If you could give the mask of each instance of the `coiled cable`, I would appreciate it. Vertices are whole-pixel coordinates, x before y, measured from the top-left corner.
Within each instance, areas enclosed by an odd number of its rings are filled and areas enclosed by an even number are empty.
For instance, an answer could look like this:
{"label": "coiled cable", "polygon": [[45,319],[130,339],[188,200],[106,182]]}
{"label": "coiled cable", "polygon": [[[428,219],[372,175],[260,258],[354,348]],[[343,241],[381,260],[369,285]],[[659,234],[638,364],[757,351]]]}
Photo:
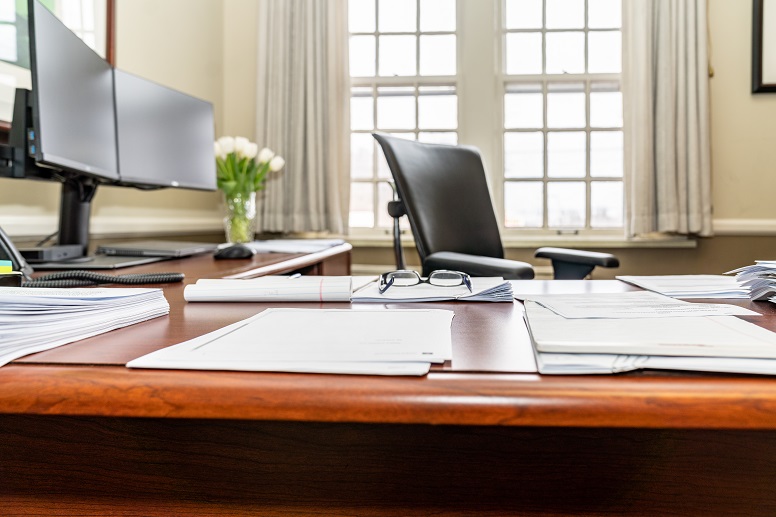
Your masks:
{"label": "coiled cable", "polygon": [[183,281],[185,275],[181,273],[157,273],[112,275],[90,271],[63,271],[50,274],[22,283],[22,287],[68,288],[107,284],[137,285],[156,283],[171,283]]}

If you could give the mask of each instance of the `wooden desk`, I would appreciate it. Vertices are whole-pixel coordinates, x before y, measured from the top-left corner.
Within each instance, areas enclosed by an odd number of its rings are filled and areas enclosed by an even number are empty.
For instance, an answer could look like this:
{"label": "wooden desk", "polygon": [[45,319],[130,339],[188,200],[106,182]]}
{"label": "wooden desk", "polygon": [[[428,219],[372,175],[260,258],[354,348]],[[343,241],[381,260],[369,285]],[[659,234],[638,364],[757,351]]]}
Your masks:
{"label": "wooden desk", "polygon": [[[642,373],[612,376],[548,377],[508,372],[517,347],[527,337],[518,304],[433,304],[456,311],[453,326],[454,361],[422,378],[400,378],[225,372],[128,370],[122,366],[127,360],[238,320],[265,308],[264,304],[185,304],[178,285],[164,289],[172,308],[171,315],[19,360],[0,369],[0,515],[277,515],[426,515],[430,514],[499,515],[774,515],[776,504],[776,379],[763,377],[668,373]],[[776,330],[776,311],[770,303],[742,303],[766,314],[760,324]],[[613,282],[589,282],[585,289],[612,288]]]}

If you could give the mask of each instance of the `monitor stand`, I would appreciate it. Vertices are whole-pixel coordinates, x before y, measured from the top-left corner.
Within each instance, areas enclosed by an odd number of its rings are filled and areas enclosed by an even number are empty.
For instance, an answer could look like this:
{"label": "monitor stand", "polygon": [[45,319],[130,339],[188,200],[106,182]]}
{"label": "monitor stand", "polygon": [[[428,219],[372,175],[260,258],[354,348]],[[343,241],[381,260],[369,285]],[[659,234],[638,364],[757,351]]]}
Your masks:
{"label": "monitor stand", "polygon": [[65,261],[38,263],[33,265],[35,270],[95,270],[116,269],[140,265],[166,260],[169,257],[131,257],[100,255],[93,255]]}

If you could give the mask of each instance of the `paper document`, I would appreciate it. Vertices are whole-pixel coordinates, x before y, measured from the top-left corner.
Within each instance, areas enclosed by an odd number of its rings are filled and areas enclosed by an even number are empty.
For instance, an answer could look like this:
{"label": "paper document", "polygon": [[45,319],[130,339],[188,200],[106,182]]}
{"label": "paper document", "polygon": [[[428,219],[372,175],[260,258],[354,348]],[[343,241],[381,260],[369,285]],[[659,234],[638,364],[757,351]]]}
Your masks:
{"label": "paper document", "polygon": [[768,330],[733,316],[667,317],[656,320],[652,318],[566,319],[536,302],[525,301],[525,316],[534,346],[540,352],[591,354],[648,355],[708,357],[759,358],[776,359],[776,334]]}
{"label": "paper document", "polygon": [[0,292],[0,366],[25,355],[49,349],[153,318],[168,314],[170,309],[161,289],[125,288],[91,288],[87,289],[23,288],[1,287]]}
{"label": "paper document", "polygon": [[736,305],[686,302],[649,291],[633,291],[621,293],[594,293],[563,295],[529,295],[524,299],[534,301],[566,318],[648,318],[739,315],[760,316],[757,312]]}
{"label": "paper document", "polygon": [[379,293],[379,286],[377,281],[371,283],[354,293],[352,297],[352,302],[415,302],[448,301],[454,300],[465,301],[513,302],[512,284],[499,277],[471,277],[472,293],[465,285],[455,286],[436,286],[424,283],[407,287],[401,286],[392,286],[384,293]]}
{"label": "paper document", "polygon": [[776,261],[757,260],[754,265],[746,266],[728,272],[725,274],[735,274],[735,280],[745,287],[749,289],[749,296],[752,300],[759,301],[765,300],[766,301],[776,302]]}
{"label": "paper document", "polygon": [[422,375],[428,372],[431,363],[441,363],[452,358],[451,327],[453,312],[444,310],[358,310],[270,308],[252,317],[201,337],[151,353],[128,363],[128,367],[153,368],[264,371],[389,375]]}
{"label": "paper document", "polygon": [[741,285],[735,278],[722,275],[668,275],[666,276],[617,276],[616,278],[622,281],[627,282],[645,289],[676,298],[692,299],[703,298],[711,299],[722,298],[744,299],[749,298],[749,288]]}
{"label": "paper document", "polygon": [[261,240],[253,241],[246,244],[252,249],[258,253],[267,253],[271,252],[280,253],[312,253],[343,244],[345,241],[341,239],[273,239],[271,240]]}
{"label": "paper document", "polygon": [[676,370],[710,372],[772,375],[776,375],[776,359],[749,359],[722,357],[684,357],[596,354],[577,354],[543,353],[539,352],[536,357],[540,374],[572,375],[585,374],[612,374],[644,369]]}
{"label": "paper document", "polygon": [[194,284],[187,285],[184,290],[184,298],[189,302],[265,302],[270,301],[293,302],[349,302],[352,292],[351,276],[265,276],[253,279],[200,279]]}

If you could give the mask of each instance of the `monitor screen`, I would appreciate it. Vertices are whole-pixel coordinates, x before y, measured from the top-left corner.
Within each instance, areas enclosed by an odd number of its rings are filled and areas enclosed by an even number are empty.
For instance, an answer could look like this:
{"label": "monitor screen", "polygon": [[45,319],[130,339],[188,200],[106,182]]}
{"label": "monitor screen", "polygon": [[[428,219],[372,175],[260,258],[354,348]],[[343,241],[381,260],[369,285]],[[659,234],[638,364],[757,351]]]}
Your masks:
{"label": "monitor screen", "polygon": [[29,149],[39,163],[96,177],[100,179],[115,180],[119,178],[117,157],[112,68],[108,63],[85,44],[45,7],[36,0],[29,0],[31,69],[32,75],[32,113],[36,145]]}
{"label": "monitor screen", "polygon": [[210,103],[115,68],[115,94],[120,175],[122,183],[127,184],[211,190],[216,189],[216,175],[214,149],[214,128],[213,109]]}

